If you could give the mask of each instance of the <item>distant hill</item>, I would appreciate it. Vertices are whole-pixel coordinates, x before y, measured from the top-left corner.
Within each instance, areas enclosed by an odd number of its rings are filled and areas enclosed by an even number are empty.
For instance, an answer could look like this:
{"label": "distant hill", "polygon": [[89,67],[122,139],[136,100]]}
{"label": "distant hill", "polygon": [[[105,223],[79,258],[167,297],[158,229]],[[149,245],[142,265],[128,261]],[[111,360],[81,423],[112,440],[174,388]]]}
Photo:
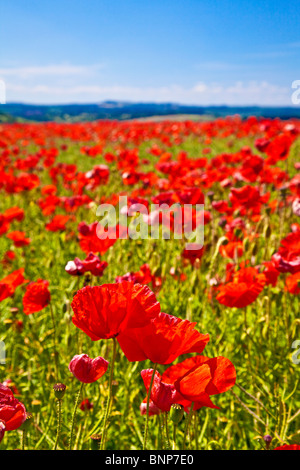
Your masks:
{"label": "distant hill", "polygon": [[36,105],[16,103],[9,103],[4,105],[0,105],[0,122],[18,122],[31,121],[40,122],[44,121],[71,122],[87,121],[103,119],[110,119],[123,120],[145,118],[153,116],[157,119],[163,116],[169,117],[182,115],[186,118],[191,115],[195,120],[196,116],[213,118],[239,114],[242,118],[246,118],[250,116],[273,118],[277,117],[283,119],[296,118],[300,118],[300,107],[261,107],[255,106],[251,107],[245,106],[240,107],[222,106],[206,106],[184,105],[169,103],[136,103],[112,101],[107,101],[97,104],[79,104],[57,105]]}

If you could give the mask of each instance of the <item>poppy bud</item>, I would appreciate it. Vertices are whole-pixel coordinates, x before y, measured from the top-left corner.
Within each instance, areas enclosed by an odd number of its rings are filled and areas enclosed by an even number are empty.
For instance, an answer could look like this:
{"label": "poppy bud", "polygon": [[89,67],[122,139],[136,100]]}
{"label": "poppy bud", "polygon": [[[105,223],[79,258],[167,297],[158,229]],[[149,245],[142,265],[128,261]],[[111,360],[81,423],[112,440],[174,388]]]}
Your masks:
{"label": "poppy bud", "polygon": [[55,396],[58,400],[62,399],[65,393],[66,387],[67,386],[61,383],[58,383],[54,385],[53,388],[55,395]]}
{"label": "poppy bud", "polygon": [[263,438],[266,444],[266,449],[268,450],[270,446],[272,440],[272,436],[268,435],[265,435]]}
{"label": "poppy bud", "polygon": [[91,450],[99,450],[101,442],[102,436],[99,434],[92,434],[94,435],[90,436],[91,442]]}
{"label": "poppy bud", "polygon": [[80,381],[84,383],[92,383],[96,381],[104,375],[107,370],[109,362],[103,358],[99,357],[92,359],[86,354],[82,354],[80,355],[75,355],[71,361],[69,365],[69,369],[72,374]]}
{"label": "poppy bud", "polygon": [[251,252],[251,256],[256,256],[256,255],[258,251],[258,246],[255,244],[254,244]]}
{"label": "poppy bud", "polygon": [[270,226],[268,225],[265,229],[264,233],[264,237],[268,239],[269,238],[270,238],[272,232]]}
{"label": "poppy bud", "polygon": [[21,430],[26,431],[27,431],[30,426],[30,425],[32,422],[33,417],[32,413],[28,412],[26,412],[26,418],[24,422],[22,424],[20,428]]}
{"label": "poppy bud", "polygon": [[248,251],[250,242],[249,243],[249,238],[247,237],[245,237],[243,241],[244,249],[246,251]]}
{"label": "poppy bud", "polygon": [[170,417],[174,424],[176,425],[180,423],[183,417],[184,413],[184,406],[179,404],[172,404],[171,408],[170,409]]}
{"label": "poppy bud", "polygon": [[207,196],[210,202],[212,202],[214,198],[214,193],[213,191],[209,191],[208,193],[207,191]]}

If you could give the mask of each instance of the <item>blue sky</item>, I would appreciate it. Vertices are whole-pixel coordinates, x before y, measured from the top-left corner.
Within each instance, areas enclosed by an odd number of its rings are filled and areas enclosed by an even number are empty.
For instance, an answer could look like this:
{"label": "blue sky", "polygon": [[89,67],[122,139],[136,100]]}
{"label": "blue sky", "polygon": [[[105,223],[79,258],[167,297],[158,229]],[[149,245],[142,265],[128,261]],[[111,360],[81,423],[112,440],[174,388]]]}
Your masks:
{"label": "blue sky", "polygon": [[291,105],[292,81],[300,79],[300,0],[285,1],[281,0],[217,0],[212,2],[196,0],[0,0],[0,77],[6,84],[7,101],[34,103],[83,103],[100,102],[108,99],[132,101],[176,102],[190,104],[275,105]]}

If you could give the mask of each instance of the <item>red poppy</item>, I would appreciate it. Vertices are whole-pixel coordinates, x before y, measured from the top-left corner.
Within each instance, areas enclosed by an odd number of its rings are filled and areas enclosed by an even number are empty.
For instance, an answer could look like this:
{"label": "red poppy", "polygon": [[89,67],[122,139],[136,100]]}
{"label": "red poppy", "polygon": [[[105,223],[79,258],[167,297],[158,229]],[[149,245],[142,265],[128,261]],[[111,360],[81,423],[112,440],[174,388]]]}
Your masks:
{"label": "red poppy", "polygon": [[132,362],[150,359],[153,363],[164,364],[169,364],[180,355],[194,352],[201,353],[204,349],[209,340],[209,335],[200,333],[194,328],[196,324],[164,313],[160,313],[147,325],[141,328],[128,329],[119,335],[117,339],[127,359]]}
{"label": "red poppy", "polygon": [[263,272],[264,275],[266,280],[266,285],[271,285],[274,287],[276,286],[278,278],[280,274],[281,273],[277,270],[273,261],[268,261],[263,263],[263,264],[265,267],[265,268]]}
{"label": "red poppy", "polygon": [[[163,411],[168,411],[173,403],[177,403],[183,405],[187,411],[194,401],[194,409],[196,410],[202,407],[219,408],[211,401],[210,396],[216,395],[227,391],[235,385],[236,377],[236,372],[232,363],[227,359],[223,357],[216,357],[211,359],[203,356],[197,356],[188,359],[167,369],[162,376],[156,371],[153,382],[150,398],[159,409]],[[141,373],[147,392],[149,391],[153,370],[148,368]]]}
{"label": "red poppy", "polygon": [[14,232],[10,232],[7,236],[7,238],[11,239],[16,247],[22,247],[27,245],[31,242],[30,238],[26,238],[25,232],[19,231],[12,231]]}
{"label": "red poppy", "polygon": [[274,449],[272,450],[300,450],[300,445],[298,444],[293,444],[289,445],[285,445],[277,447]]}
{"label": "red poppy", "polygon": [[194,265],[197,260],[201,260],[202,257],[205,251],[205,247],[201,245],[194,243],[188,243],[182,253],[182,257],[190,261],[191,265]]}
{"label": "red poppy", "polygon": [[18,429],[26,419],[26,410],[24,405],[18,400],[14,396],[12,391],[7,387],[0,383],[0,418],[5,424],[5,430],[9,431]]}
{"label": "red poppy", "polygon": [[0,420],[0,444],[4,436],[6,428],[5,422],[2,420]]}
{"label": "red poppy", "polygon": [[[168,384],[163,382],[160,375],[156,370],[154,377],[150,397],[155,406],[160,410],[165,412],[170,410],[171,405],[178,402],[178,395],[176,390],[173,384]],[[148,395],[150,386],[153,373],[153,369],[146,369],[141,372],[141,375]]]}
{"label": "red poppy", "polygon": [[[161,411],[154,403],[150,398],[149,405],[149,416],[157,415],[161,413]],[[140,412],[142,416],[143,416],[147,414],[147,396],[143,401],[140,406]]]}
{"label": "red poppy", "polygon": [[237,257],[241,257],[243,254],[243,243],[240,241],[231,241],[226,244],[227,245],[222,245],[219,249],[219,251],[222,257],[227,258],[225,257],[233,259]]}
{"label": "red poppy", "polygon": [[[163,373],[162,380],[167,383],[173,383],[178,393],[182,395],[187,400],[191,402],[195,402],[195,410],[204,406],[217,408],[211,401],[210,396],[216,395],[227,391],[235,385],[236,377],[236,372],[234,367],[230,360],[221,356],[213,358],[209,358],[204,356],[197,356],[187,359],[183,362],[170,367]],[[186,406],[186,403],[181,403]]]}
{"label": "red poppy", "polygon": [[66,272],[74,276],[78,276],[82,275],[87,272],[91,272],[91,274],[100,277],[103,275],[104,271],[109,264],[105,261],[101,261],[100,258],[92,253],[89,253],[85,260],[81,260],[77,257],[72,261],[68,262],[65,268]]}
{"label": "red poppy", "polygon": [[93,407],[94,406],[93,403],[90,402],[89,399],[84,399],[79,406],[79,408],[83,411],[91,410]]}
{"label": "red poppy", "polygon": [[24,268],[20,268],[12,273],[1,280],[0,281],[0,302],[10,296],[13,295],[17,287],[23,284],[28,282],[28,280],[25,280],[24,275]]}
{"label": "red poppy", "polygon": [[7,222],[10,222],[14,220],[21,221],[23,220],[24,216],[24,210],[16,206],[17,207],[12,207],[6,210],[3,214]]}
{"label": "red poppy", "polygon": [[108,249],[115,244],[118,238],[124,238],[127,231],[127,227],[122,227],[118,225],[115,227],[110,227],[104,228],[100,223],[96,222],[88,226],[84,221],[78,225],[80,246],[85,253],[89,253],[91,252],[96,253],[105,254]]}
{"label": "red poppy", "polygon": [[94,341],[101,339],[105,339],[116,337],[127,328],[142,327],[160,312],[160,306],[153,292],[146,286],[125,281],[121,283],[107,284],[93,287],[87,286],[78,291],[73,300],[71,305],[74,313],[72,320],[75,326],[81,329]]}
{"label": "red poppy", "polygon": [[49,282],[45,280],[39,279],[35,282],[31,282],[27,287],[23,299],[23,305],[24,313],[27,315],[40,311],[44,308],[49,304],[51,298],[49,290],[48,291]]}
{"label": "red poppy", "polygon": [[286,278],[285,282],[286,284],[286,290],[292,294],[297,295],[300,293],[300,271],[287,277]]}
{"label": "red poppy", "polygon": [[75,355],[69,364],[69,369],[72,374],[80,381],[84,383],[92,383],[96,381],[104,375],[108,368],[109,362],[100,356],[92,359],[86,354],[82,354],[80,355]]}
{"label": "red poppy", "polygon": [[46,229],[49,231],[55,232],[60,231],[64,231],[66,228],[66,223],[69,221],[70,217],[71,216],[63,215],[57,215],[55,216],[54,216],[50,223],[46,224]]}
{"label": "red poppy", "polygon": [[259,274],[255,268],[247,267],[240,270],[233,274],[232,282],[218,286],[217,288],[218,294],[216,298],[218,302],[228,307],[233,307],[242,308],[252,303],[258,296],[265,286],[266,279],[263,273]]}

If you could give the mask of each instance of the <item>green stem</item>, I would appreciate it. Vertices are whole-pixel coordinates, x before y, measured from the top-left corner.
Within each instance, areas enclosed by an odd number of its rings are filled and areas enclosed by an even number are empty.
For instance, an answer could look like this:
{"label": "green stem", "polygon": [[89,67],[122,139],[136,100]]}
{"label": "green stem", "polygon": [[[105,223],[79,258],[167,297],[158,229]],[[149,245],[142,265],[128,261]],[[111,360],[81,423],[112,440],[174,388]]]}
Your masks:
{"label": "green stem", "polygon": [[26,430],[24,430],[26,429],[22,430],[21,441],[21,449],[24,450],[25,450],[26,444]]}
{"label": "green stem", "polygon": [[113,377],[114,365],[116,356],[116,352],[117,344],[116,338],[112,338],[113,340],[113,349],[110,367],[109,386],[109,392],[108,399],[104,416],[103,426],[102,431],[101,450],[105,450],[105,444],[107,429],[107,421],[109,416],[111,400],[112,398],[112,385]]}
{"label": "green stem", "polygon": [[197,415],[196,411],[193,412],[194,416],[194,429],[195,445],[195,450],[199,449],[198,448],[198,424]]}
{"label": "green stem", "polygon": [[62,401],[61,399],[57,399],[56,405],[57,407],[57,429],[56,438],[53,450],[56,450],[57,448],[59,438],[61,429],[62,413]]}
{"label": "green stem", "polygon": [[172,450],[176,450],[176,436],[177,426],[174,422],[173,429],[173,443]]}
{"label": "green stem", "polygon": [[149,407],[151,392],[154,379],[156,370],[157,368],[157,364],[154,364],[154,367],[151,379],[150,385],[147,396],[147,404],[146,419],[144,435],[143,450],[146,450],[147,440],[148,434],[149,416]]}
{"label": "green stem", "polygon": [[171,448],[170,443],[170,437],[168,423],[168,414],[166,411],[165,415],[165,419],[166,435],[166,449],[169,450]]}
{"label": "green stem", "polygon": [[59,381],[59,375],[58,360],[56,342],[56,327],[55,320],[52,307],[51,302],[49,304],[52,322],[53,324],[53,343],[54,355],[55,367],[56,381]]}
{"label": "green stem", "polygon": [[76,415],[79,402],[81,394],[83,389],[84,383],[82,382],[79,390],[76,397],[75,404],[73,412],[72,420],[71,424],[71,428],[69,442],[69,449],[70,451],[72,447],[72,443],[74,428]]}
{"label": "green stem", "polygon": [[191,405],[187,420],[186,419],[186,424],[185,429],[183,443],[183,450],[185,450],[186,446],[186,440],[188,432],[188,431],[190,424],[193,412],[194,402],[192,402]]}

